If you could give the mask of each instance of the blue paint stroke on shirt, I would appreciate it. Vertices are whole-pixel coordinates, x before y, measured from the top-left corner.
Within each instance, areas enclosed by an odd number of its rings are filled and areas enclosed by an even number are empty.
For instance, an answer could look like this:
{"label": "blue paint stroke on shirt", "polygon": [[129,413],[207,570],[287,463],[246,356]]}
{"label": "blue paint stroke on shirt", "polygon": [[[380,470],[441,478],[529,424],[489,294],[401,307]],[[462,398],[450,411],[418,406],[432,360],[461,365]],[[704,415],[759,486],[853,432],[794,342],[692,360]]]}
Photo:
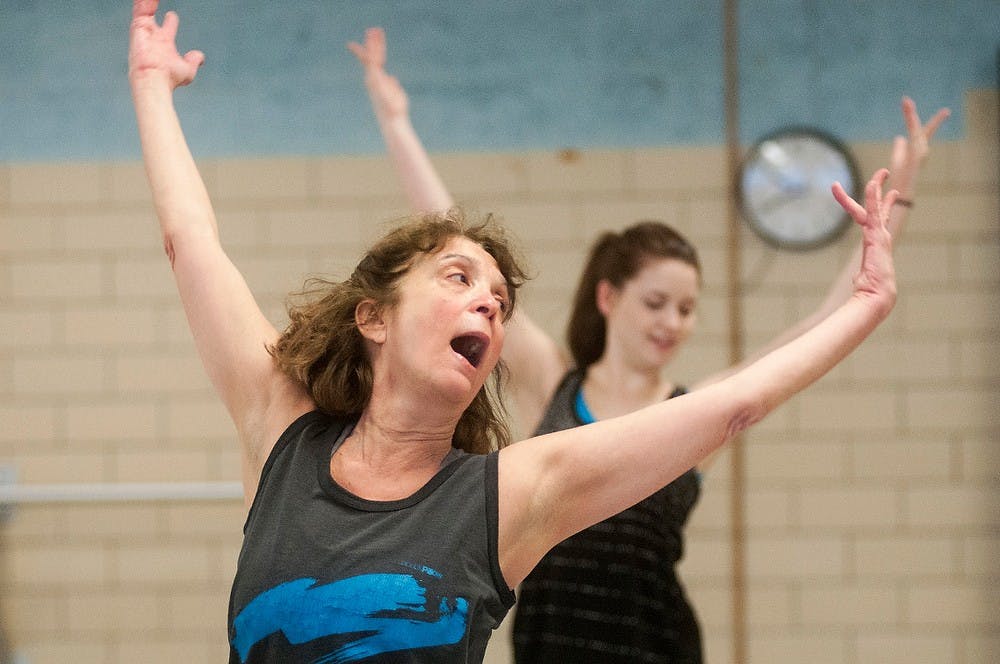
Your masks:
{"label": "blue paint stroke on shirt", "polygon": [[425,588],[413,576],[404,574],[366,574],[318,586],[316,579],[304,578],[284,583],[263,592],[246,605],[234,621],[233,645],[244,663],[253,645],[280,630],[292,645],[303,644],[318,638],[336,635],[350,635],[349,642],[316,662],[324,664],[335,664],[354,661],[381,653],[452,644],[460,641],[466,630],[469,601],[460,597],[454,599],[442,598],[433,609]]}

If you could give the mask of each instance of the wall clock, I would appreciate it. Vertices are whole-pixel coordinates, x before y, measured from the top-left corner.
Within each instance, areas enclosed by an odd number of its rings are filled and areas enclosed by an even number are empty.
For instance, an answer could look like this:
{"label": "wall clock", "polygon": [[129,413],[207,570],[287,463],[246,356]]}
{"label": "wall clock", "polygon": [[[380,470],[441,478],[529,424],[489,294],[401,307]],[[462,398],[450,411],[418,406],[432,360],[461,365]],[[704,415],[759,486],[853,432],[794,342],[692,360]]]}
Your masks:
{"label": "wall clock", "polygon": [[833,197],[830,188],[834,181],[840,181],[849,195],[856,198],[860,185],[855,160],[846,146],[827,132],[808,127],[787,127],[760,138],[750,149],[741,165],[738,186],[739,204],[744,217],[753,230],[768,243],[783,249],[805,250],[819,247],[837,239],[852,222]]}

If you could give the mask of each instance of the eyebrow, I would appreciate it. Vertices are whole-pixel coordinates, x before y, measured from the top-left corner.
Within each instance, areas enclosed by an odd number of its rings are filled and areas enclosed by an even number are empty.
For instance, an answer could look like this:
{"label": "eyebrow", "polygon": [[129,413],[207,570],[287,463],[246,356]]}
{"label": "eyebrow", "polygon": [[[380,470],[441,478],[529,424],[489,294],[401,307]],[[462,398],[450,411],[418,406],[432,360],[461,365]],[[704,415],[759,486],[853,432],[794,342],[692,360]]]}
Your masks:
{"label": "eyebrow", "polygon": [[[482,266],[482,262],[476,258],[463,254],[455,252],[443,255],[439,259],[439,263],[444,263],[449,260],[456,259],[463,261],[478,268]],[[504,295],[509,294],[509,284],[500,272],[501,280],[498,285],[503,288],[505,292]]]}

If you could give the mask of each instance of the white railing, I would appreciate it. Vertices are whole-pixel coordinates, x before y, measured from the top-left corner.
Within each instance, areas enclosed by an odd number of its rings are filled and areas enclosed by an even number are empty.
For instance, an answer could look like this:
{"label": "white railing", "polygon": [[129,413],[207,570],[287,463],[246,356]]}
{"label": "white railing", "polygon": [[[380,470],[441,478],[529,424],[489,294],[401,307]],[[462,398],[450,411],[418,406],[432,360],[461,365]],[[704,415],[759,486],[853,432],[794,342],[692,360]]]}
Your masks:
{"label": "white railing", "polygon": [[123,502],[233,500],[243,499],[243,488],[240,482],[217,481],[213,482],[163,482],[129,483],[26,484],[0,483],[0,507],[27,504]]}

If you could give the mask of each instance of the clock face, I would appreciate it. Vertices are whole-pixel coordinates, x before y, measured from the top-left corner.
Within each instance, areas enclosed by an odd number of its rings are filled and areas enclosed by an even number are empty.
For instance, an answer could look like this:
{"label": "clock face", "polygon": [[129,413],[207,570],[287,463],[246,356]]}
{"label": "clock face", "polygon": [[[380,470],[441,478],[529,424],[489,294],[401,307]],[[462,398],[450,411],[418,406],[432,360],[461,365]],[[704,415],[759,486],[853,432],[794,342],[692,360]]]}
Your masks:
{"label": "clock face", "polygon": [[739,190],[741,208],[749,224],[765,240],[779,248],[798,249],[815,248],[836,239],[850,224],[850,218],[833,197],[830,186],[838,180],[850,196],[855,197],[859,187],[856,166],[846,147],[828,134],[810,128],[793,128],[778,131],[759,140],[745,158],[740,175]]}

